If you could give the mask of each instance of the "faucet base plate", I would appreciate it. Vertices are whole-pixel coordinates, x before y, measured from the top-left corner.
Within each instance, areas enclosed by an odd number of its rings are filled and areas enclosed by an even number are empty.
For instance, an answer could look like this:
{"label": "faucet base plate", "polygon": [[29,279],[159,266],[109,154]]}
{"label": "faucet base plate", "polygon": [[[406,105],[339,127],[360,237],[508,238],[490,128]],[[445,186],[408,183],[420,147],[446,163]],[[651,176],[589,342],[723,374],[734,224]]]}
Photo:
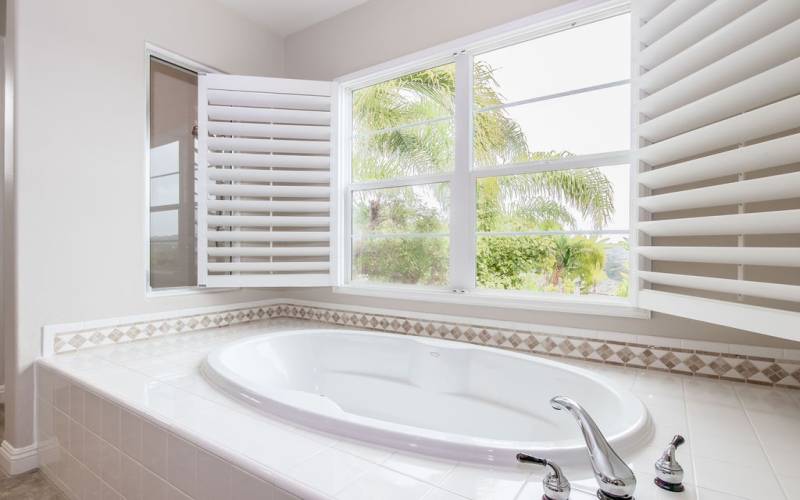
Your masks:
{"label": "faucet base plate", "polygon": [[669,483],[658,478],[654,478],[654,483],[660,488],[668,491],[675,492],[681,492],[685,489],[682,483]]}
{"label": "faucet base plate", "polygon": [[600,490],[597,490],[597,498],[600,500],[634,500],[636,499],[632,496],[623,496],[625,497],[613,496],[608,494]]}

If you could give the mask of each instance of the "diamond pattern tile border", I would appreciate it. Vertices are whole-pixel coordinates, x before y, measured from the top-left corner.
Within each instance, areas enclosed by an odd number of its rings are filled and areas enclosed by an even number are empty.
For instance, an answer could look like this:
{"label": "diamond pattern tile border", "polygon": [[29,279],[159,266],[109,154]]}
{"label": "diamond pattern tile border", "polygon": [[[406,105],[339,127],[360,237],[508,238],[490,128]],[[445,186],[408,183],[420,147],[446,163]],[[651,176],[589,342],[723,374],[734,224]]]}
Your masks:
{"label": "diamond pattern tile border", "polygon": [[399,315],[362,313],[348,310],[298,305],[288,303],[227,310],[211,313],[110,326],[105,328],[62,333],[54,337],[53,349],[56,354],[102,346],[234,325],[273,318],[303,319],[339,325],[406,335],[441,338],[528,353],[630,367],[740,382],[800,389],[800,362],[704,351],[643,345],[634,343],[542,333],[534,330],[512,330],[489,327],[475,323],[452,323],[424,320]]}

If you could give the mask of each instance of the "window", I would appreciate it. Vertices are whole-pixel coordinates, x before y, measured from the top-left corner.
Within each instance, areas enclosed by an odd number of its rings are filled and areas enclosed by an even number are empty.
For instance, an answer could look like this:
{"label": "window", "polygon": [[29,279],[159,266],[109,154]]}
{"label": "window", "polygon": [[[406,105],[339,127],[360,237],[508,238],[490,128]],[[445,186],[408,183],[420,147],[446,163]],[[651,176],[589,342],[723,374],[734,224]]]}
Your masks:
{"label": "window", "polygon": [[630,214],[630,14],[617,12],[609,17],[572,22],[561,28],[521,42],[473,48],[399,77],[350,88],[345,85],[352,122],[345,204],[348,216],[344,249],[349,263],[347,285],[413,286],[472,293],[505,291],[523,296],[628,297]]}
{"label": "window", "polygon": [[149,56],[148,156],[149,172],[149,256],[148,284],[152,290],[195,286],[197,282],[195,220],[195,155],[196,143],[193,131],[197,117],[197,73],[156,57]]}

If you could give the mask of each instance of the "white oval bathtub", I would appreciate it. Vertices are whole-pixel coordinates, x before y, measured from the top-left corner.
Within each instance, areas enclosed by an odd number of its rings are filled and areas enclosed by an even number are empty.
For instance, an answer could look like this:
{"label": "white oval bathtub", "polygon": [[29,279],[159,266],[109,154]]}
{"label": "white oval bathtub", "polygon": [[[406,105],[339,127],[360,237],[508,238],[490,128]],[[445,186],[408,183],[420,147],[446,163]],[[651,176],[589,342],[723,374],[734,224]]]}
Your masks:
{"label": "white oval bathtub", "polygon": [[496,349],[451,341],[372,332],[336,330],[306,330],[262,335],[232,342],[210,353],[201,370],[214,385],[284,419],[316,429],[379,444],[456,460],[510,465],[515,462],[515,454],[522,451],[563,463],[586,459],[586,450],[577,424],[569,414],[551,409],[549,399],[557,395],[567,395],[583,405],[619,453],[634,447],[649,436],[650,426],[647,410],[635,396],[588,371],[557,362]]}

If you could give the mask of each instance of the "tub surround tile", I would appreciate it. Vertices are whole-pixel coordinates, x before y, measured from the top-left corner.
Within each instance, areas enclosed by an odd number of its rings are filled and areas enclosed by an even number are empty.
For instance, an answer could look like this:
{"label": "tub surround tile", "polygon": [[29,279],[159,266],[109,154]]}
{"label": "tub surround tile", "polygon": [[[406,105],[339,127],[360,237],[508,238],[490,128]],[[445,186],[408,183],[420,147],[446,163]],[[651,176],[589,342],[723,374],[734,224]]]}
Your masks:
{"label": "tub surround tile", "polygon": [[[800,349],[775,349],[750,346],[643,336],[615,332],[481,320],[465,322],[463,318],[441,316],[434,320],[428,315],[397,311],[366,312],[354,310],[352,306],[321,306],[270,301],[262,303],[162,313],[99,321],[45,327],[44,342],[46,353],[62,353],[104,346],[126,346],[113,356],[127,361],[129,367],[144,374],[166,379],[191,372],[194,361],[187,355],[182,336],[202,330],[206,347],[235,339],[225,327],[248,324],[269,319],[288,319],[311,320],[338,326],[447,339],[562,358],[583,360],[610,365],[772,386],[800,388]],[[151,360],[153,352],[160,354],[175,353],[174,363]],[[158,340],[157,345],[138,342],[142,340]]]}
{"label": "tub surround tile", "polygon": [[319,490],[324,493],[333,496],[369,471],[374,464],[368,461],[330,447],[289,470],[288,474],[299,481]]}
{"label": "tub surround tile", "polygon": [[[217,392],[197,373],[159,378],[128,368],[132,360],[144,358],[175,359],[174,351],[163,354],[145,345],[168,340],[161,337],[145,342],[109,346],[47,358],[39,362],[37,380],[42,387],[38,397],[42,468],[65,491],[81,490],[84,497],[121,498],[127,491],[132,498],[198,500],[223,499],[262,500],[393,498],[437,500],[525,500],[542,498],[539,468],[496,469],[470,464],[458,464],[330,436],[277,421]],[[800,431],[794,411],[800,402],[797,391],[753,386],[647,370],[587,362],[581,358],[561,357],[563,362],[593,370],[634,391],[644,403],[655,423],[655,435],[640,449],[625,456],[639,477],[638,499],[762,500],[738,480],[731,483],[722,471],[731,470],[738,474],[761,472],[774,499],[787,500],[796,483],[793,452],[800,444]],[[182,336],[182,348],[197,354],[196,360],[226,340],[278,329],[319,327],[324,324],[300,320],[280,319],[210,332],[197,332]],[[689,442],[678,450],[679,459],[686,469],[687,492],[676,496],[653,487],[651,465],[675,433],[685,434]],[[570,468],[565,471],[574,484],[573,500],[591,500],[595,483],[587,470]],[[55,407],[57,388],[65,384],[83,391],[83,424],[73,418],[71,398],[59,399],[62,409]],[[76,456],[71,435],[83,432],[83,460]],[[116,433],[102,426],[109,407],[112,421],[120,423]],[[493,330],[489,336],[518,334],[524,343],[522,332]],[[742,457],[758,457],[741,470]],[[782,410],[777,414],[763,412],[771,406]]]}

